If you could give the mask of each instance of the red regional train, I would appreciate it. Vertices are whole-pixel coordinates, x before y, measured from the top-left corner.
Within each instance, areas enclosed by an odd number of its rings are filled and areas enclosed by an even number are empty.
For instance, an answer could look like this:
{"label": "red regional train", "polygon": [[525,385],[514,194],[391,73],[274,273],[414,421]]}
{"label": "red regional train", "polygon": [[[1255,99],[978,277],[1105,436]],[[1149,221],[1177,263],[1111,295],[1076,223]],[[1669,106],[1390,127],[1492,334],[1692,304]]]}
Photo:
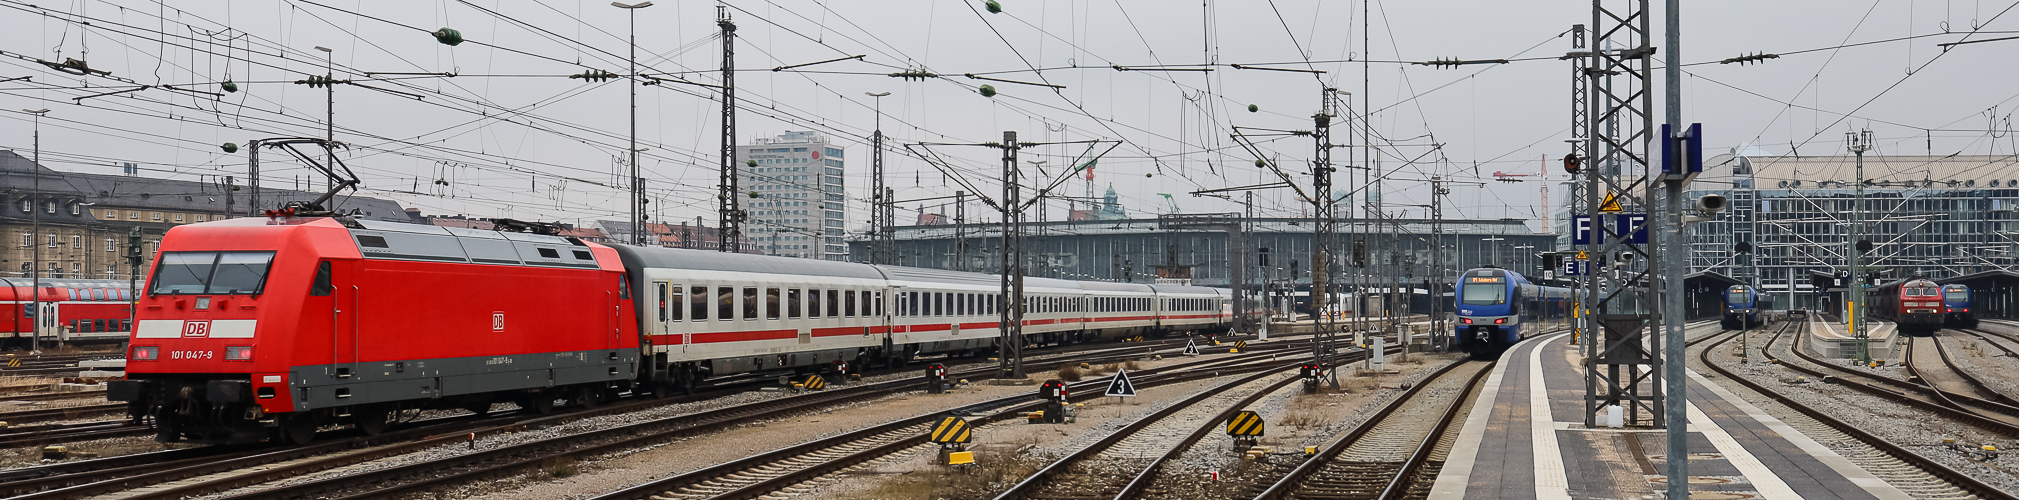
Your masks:
{"label": "red regional train", "polygon": [[1874,318],[1895,322],[1901,333],[1908,335],[1931,335],[1942,327],[1943,313],[1941,286],[1928,279],[1917,277],[1911,279],[1893,282],[1870,289],[1867,295],[1868,304],[1867,311]]}
{"label": "red regional train", "polygon": [[[140,306],[128,353],[128,379],[108,386],[108,399],[129,403],[130,418],[153,425],[160,441],[212,442],[310,441],[321,425],[350,425],[369,435],[383,431],[394,411],[419,408],[464,408],[481,413],[500,401],[545,413],[561,402],[591,406],[626,392],[664,395],[691,389],[697,380],[738,373],[831,370],[842,362],[901,364],[919,356],[975,354],[995,350],[1002,304],[995,275],[689,250],[602,245],[554,235],[554,226],[501,220],[496,231],[320,217],[277,216],[176,226],[166,234]],[[1148,334],[1225,331],[1232,321],[1227,290],[1201,287],[1084,282],[1027,278],[1025,332],[1028,345],[1061,344]]]}
{"label": "red regional train", "polygon": [[[71,342],[118,342],[127,340],[131,322],[130,290],[128,281],[115,280],[43,278],[39,281],[42,287],[39,299],[42,305],[41,317],[46,320],[43,324],[40,337],[45,343],[60,340]],[[0,349],[26,349],[31,345],[29,332],[36,330],[36,316],[29,313],[38,297],[30,291],[35,282],[28,278],[0,278],[0,315],[11,319],[0,325]]]}

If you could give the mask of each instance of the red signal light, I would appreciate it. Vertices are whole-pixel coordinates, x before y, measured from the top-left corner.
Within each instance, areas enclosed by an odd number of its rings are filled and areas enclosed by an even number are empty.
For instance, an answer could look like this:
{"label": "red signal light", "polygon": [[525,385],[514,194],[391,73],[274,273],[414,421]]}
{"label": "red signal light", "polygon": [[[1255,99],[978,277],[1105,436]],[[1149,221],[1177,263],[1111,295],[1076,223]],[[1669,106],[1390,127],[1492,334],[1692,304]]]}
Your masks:
{"label": "red signal light", "polygon": [[1473,322],[1471,318],[1462,318],[1461,320],[1463,324],[1470,324]]}
{"label": "red signal light", "polygon": [[131,359],[138,361],[152,361],[158,358],[158,346],[136,346],[132,348],[132,354]]}
{"label": "red signal light", "polygon": [[1506,318],[1498,318],[1495,320],[1495,324],[1504,324],[1506,320]]}

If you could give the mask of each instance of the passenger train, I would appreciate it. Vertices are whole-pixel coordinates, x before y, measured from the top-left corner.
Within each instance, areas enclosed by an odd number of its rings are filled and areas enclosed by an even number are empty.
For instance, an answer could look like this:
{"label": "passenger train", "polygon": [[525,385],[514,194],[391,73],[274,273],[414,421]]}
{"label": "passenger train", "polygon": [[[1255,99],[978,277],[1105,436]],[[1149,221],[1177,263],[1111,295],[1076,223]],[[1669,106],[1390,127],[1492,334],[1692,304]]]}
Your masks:
{"label": "passenger train", "polygon": [[1455,334],[1463,351],[1477,358],[1495,358],[1514,344],[1528,337],[1538,335],[1549,328],[1566,326],[1573,307],[1573,289],[1537,286],[1515,272],[1497,268],[1481,268],[1466,271],[1459,278],[1456,291],[1458,319]]}
{"label": "passenger train", "polygon": [[[281,214],[177,226],[166,234],[139,308],[128,354],[128,380],[111,383],[107,398],[128,403],[130,418],[155,426],[157,440],[198,442],[309,441],[321,425],[350,425],[369,435],[381,432],[397,409],[464,408],[481,413],[497,402],[514,402],[534,412],[551,411],[557,400],[591,406],[626,392],[664,395],[690,390],[698,380],[738,373],[832,371],[854,363],[899,365],[922,356],[976,354],[996,350],[1003,301],[994,275],[704,251],[605,245],[558,236],[555,226],[500,220],[498,231]],[[1212,288],[1025,278],[1023,335],[1028,345],[1066,344],[1143,335],[1224,332],[1232,323],[1230,291]]]}
{"label": "passenger train", "polygon": [[1738,330],[1761,326],[1763,322],[1763,312],[1768,308],[1764,301],[1764,296],[1755,288],[1744,285],[1733,285],[1726,290],[1723,311],[1721,317],[1721,327],[1726,330]]}
{"label": "passenger train", "polygon": [[[37,317],[46,320],[39,326],[43,342],[119,342],[127,339],[131,324],[130,287],[126,280],[46,278],[40,280],[40,294],[30,292],[36,281],[29,278],[0,278],[0,315],[10,319],[0,324],[0,349],[26,349],[30,347],[30,333],[37,330]],[[39,314],[34,312],[38,294],[41,307]]]}
{"label": "passenger train", "polygon": [[1950,284],[1941,286],[1943,321],[1944,326],[1954,328],[1976,328],[1979,324],[1975,314],[1971,311],[1972,303],[1972,292],[1967,286],[1959,284]]}
{"label": "passenger train", "polygon": [[1931,335],[1943,325],[1943,296],[1941,287],[1931,280],[1917,277],[1871,288],[1867,295],[1868,304],[1867,311],[1874,318],[1894,322],[1901,333],[1907,335]]}

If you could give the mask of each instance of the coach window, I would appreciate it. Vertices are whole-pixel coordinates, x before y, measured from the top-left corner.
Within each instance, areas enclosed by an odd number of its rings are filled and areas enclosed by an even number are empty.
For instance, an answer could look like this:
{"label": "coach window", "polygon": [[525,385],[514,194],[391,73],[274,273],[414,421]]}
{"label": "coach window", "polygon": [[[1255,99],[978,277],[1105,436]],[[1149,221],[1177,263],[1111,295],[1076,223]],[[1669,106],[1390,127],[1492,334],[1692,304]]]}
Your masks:
{"label": "coach window", "polygon": [[[797,319],[801,316],[802,297],[802,293],[801,289],[796,288],[786,289],[786,299],[787,317],[793,319]],[[818,291],[813,289],[813,293],[817,296]],[[813,314],[808,317],[815,317]],[[774,315],[773,319],[777,319]]]}
{"label": "coach window", "polygon": [[863,291],[863,299],[868,303],[864,305],[865,314],[868,314],[869,304],[874,304],[874,314],[880,316],[884,314],[883,296],[883,292],[874,292],[873,297],[869,291]]}
{"label": "coach window", "polygon": [[[843,307],[842,312],[847,317],[856,317],[856,313],[857,295],[855,291],[852,290],[848,291],[842,291],[841,295]],[[830,299],[830,304],[834,301]]]}
{"label": "coach window", "polygon": [[[807,318],[818,318],[822,317],[822,290],[810,289],[807,292],[808,296],[807,313]],[[833,290],[828,290],[829,296],[831,300]],[[834,317],[831,314],[826,317]]]}
{"label": "coach window", "polygon": [[780,319],[781,309],[780,298],[781,296],[780,289],[775,287],[770,287],[766,289],[766,319]]}
{"label": "coach window", "polygon": [[683,287],[678,285],[669,286],[664,283],[659,283],[662,294],[660,301],[662,314],[661,321],[683,321],[683,309],[687,306]]}
{"label": "coach window", "polygon": [[848,293],[852,296],[852,292],[845,292],[837,290],[826,290],[826,316],[831,317],[839,317],[842,315],[840,295],[844,293]]}
{"label": "coach window", "polygon": [[735,301],[736,292],[734,287],[718,287],[716,300],[717,304],[717,312],[716,317],[718,321],[727,321],[735,319],[736,308]]}
{"label": "coach window", "polygon": [[708,319],[709,303],[707,286],[694,286],[690,288],[689,305],[689,309],[691,313],[691,320],[696,321],[704,321]]}

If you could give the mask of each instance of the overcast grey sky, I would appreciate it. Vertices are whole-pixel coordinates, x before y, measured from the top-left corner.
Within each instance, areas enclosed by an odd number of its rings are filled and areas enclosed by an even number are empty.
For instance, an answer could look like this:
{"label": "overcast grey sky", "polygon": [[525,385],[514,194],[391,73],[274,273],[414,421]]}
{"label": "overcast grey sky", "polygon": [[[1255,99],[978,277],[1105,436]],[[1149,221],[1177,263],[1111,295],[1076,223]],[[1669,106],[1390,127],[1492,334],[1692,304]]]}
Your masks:
{"label": "overcast grey sky", "polygon": [[[1535,217],[1538,182],[1492,183],[1493,172],[1535,173],[1568,150],[1570,63],[1549,59],[1443,69],[1394,62],[1439,59],[1552,58],[1570,50],[1569,26],[1593,21],[1584,2],[1088,2],[1003,0],[1004,13],[988,14],[979,2],[729,1],[737,32],[738,137],[744,142],[788,130],[820,130],[848,146],[851,232],[867,219],[868,132],[876,122],[868,92],[886,92],[884,128],[894,142],[978,143],[1017,130],[1021,141],[1121,140],[1096,168],[1095,191],[1114,185],[1134,215],[1164,211],[1166,192],[1187,212],[1234,211],[1238,205],[1185,194],[1196,189],[1273,182],[1228,136],[1234,126],[1308,131],[1324,84],[1347,90],[1351,114],[1370,108],[1383,168],[1399,179],[1444,175],[1488,184],[1457,187],[1446,214],[1455,217]],[[149,175],[191,179],[244,174],[245,151],[226,155],[217,145],[275,136],[321,136],[325,93],[289,82],[323,72],[323,46],[331,49],[339,78],[364,78],[363,72],[459,74],[368,83],[419,99],[347,85],[336,89],[337,139],[358,146],[344,154],[370,193],[430,213],[568,221],[623,218],[617,158],[627,139],[627,84],[565,78],[588,69],[625,72],[627,13],[604,2],[399,2],[325,1],[156,3],[82,0],[41,4],[1,2],[0,59],[0,78],[34,77],[0,84],[4,110],[52,108],[43,126],[44,162],[58,169],[110,173],[118,160],[141,163]],[[1868,126],[1881,138],[1877,154],[2012,154],[2008,117],[2019,102],[2013,82],[2019,40],[1962,45],[1944,53],[1937,43],[2015,36],[2019,21],[2007,2],[1686,1],[1682,53],[1686,68],[1684,120],[1705,123],[1709,147],[1719,152],[1750,143],[1770,154],[1841,154],[1843,130]],[[710,87],[671,83],[640,88],[638,119],[655,219],[713,221],[719,105]],[[635,12],[642,72],[719,83],[716,2],[668,1]],[[887,160],[900,200],[950,195],[957,184],[895,145]],[[996,151],[972,147],[935,147],[992,197],[1000,194]],[[154,89],[75,101],[74,97],[133,88],[126,80],[66,75],[21,58],[86,59],[91,67]],[[1293,174],[1305,172],[1313,149],[1310,139],[1274,137],[1259,145]],[[1426,191],[1419,181],[1387,183],[1388,210],[1422,217]],[[29,149],[30,122],[15,112],[0,114],[0,147]],[[1053,146],[1024,152],[1055,176],[1084,146]],[[1288,192],[1259,192],[1262,213],[1295,216],[1301,209]],[[1865,42],[1879,43],[1797,53],[1750,66],[1716,61],[1754,52],[1789,53]],[[285,186],[316,177],[305,169],[267,167],[264,183]],[[1360,129],[1341,118],[1333,129],[1334,143],[1359,144]],[[445,25],[471,41],[449,48],[425,33]],[[227,78],[240,88],[219,98],[160,88],[164,83],[214,93]],[[1315,69],[1324,74],[1233,69],[1229,63]],[[918,67],[947,77],[906,80],[885,75]],[[866,57],[778,72],[770,68],[856,55]],[[969,79],[966,74],[1064,86],[1060,89]],[[1117,71],[1205,63],[1212,71]],[[1364,165],[1360,152],[1339,151],[1340,165]],[[1059,194],[1080,196],[1088,185],[1074,179]],[[985,82],[999,91],[993,99],[974,91]],[[909,222],[917,204],[905,204],[898,217]]]}

